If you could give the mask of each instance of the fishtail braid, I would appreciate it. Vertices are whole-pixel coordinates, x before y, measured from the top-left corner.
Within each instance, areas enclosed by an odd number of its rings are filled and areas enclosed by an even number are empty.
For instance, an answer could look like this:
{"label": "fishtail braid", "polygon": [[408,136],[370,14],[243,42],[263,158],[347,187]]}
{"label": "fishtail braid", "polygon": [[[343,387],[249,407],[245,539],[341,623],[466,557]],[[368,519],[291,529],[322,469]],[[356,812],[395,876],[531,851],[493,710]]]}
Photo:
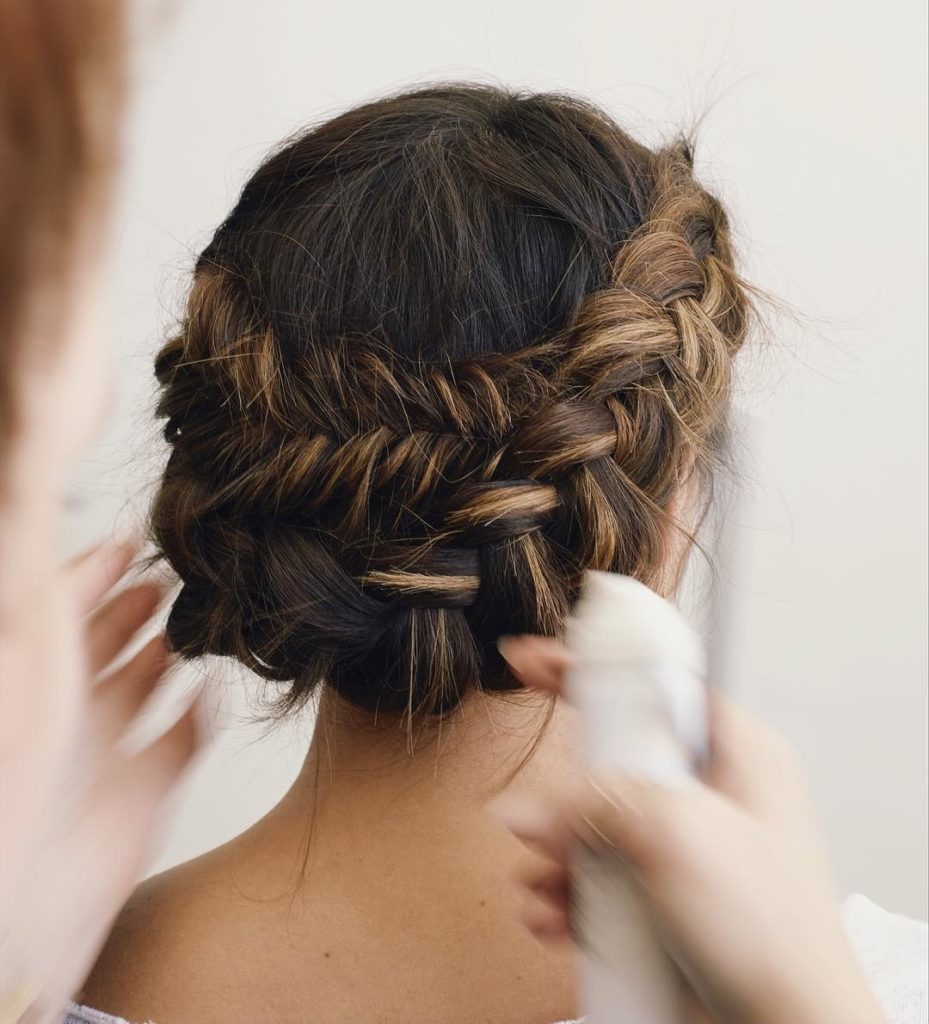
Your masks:
{"label": "fishtail braid", "polygon": [[652,153],[596,119],[589,108],[571,109],[628,146],[639,163],[641,214],[610,255],[597,287],[586,290],[565,322],[522,345],[439,359],[389,343],[372,328],[299,344],[268,303],[267,286],[248,277],[247,238],[257,216],[248,187],[240,204],[249,212],[243,226],[228,220],[200,259],[182,330],[165,344],[156,365],[165,435],[172,449],[152,513],[153,537],[184,585],[169,617],[169,639],[187,657],[209,653],[234,657],[267,679],[289,684],[284,704],[298,704],[321,682],[363,708],[433,716],[455,708],[469,688],[508,689],[514,686],[495,650],[499,636],[520,631],[555,635],[562,629],[585,569],[619,570],[658,587],[666,571],[673,503],[688,475],[711,466],[730,391],[731,361],[747,334],[750,310],[747,287],[734,268],[727,219],[720,202],[694,181],[690,146],[681,142]]}

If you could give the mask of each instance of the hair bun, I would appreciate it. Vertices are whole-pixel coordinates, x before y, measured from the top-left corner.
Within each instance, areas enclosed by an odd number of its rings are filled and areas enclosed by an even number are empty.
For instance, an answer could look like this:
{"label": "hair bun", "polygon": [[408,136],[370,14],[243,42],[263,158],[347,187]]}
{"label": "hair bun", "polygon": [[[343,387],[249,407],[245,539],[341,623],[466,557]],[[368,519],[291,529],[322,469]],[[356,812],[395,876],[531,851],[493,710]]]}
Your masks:
{"label": "hair bun", "polygon": [[[236,658],[267,679],[286,684],[284,706],[298,705],[322,682],[365,709],[434,715],[454,708],[469,688],[513,688],[494,643],[502,633],[559,633],[586,568],[622,571],[656,586],[666,575],[669,510],[683,476],[709,462],[728,396],[731,358],[747,332],[747,290],[732,267],[724,211],[692,178],[690,151],[679,144],[654,153],[632,140],[594,107],[568,97],[518,97],[490,87],[465,87],[397,96],[343,115],[292,142],[261,166],[199,260],[184,325],[158,356],[159,406],[172,452],[151,516],[156,543],[184,583],[168,622],[169,641],[185,655],[214,654]],[[540,152],[529,167],[499,125],[525,121]],[[416,113],[385,136],[375,130],[381,114]]]}

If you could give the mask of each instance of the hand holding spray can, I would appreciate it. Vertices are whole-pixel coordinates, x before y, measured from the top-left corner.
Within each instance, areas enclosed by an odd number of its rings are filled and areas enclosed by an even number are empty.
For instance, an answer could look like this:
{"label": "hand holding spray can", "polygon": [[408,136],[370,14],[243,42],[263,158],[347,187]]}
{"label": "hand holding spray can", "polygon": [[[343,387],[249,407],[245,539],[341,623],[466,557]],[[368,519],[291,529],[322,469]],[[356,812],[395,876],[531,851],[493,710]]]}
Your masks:
{"label": "hand holding spray can", "polygon": [[[581,715],[581,746],[584,768],[610,765],[670,784],[692,776],[706,754],[707,730],[704,651],[700,640],[674,606],[631,577],[590,571],[566,635],[574,660],[568,679],[568,693]],[[581,983],[582,1006],[589,1024],[680,1024],[679,985],[674,966],[662,948],[624,866],[616,858],[581,847],[575,853],[572,871],[575,928],[584,956]]]}

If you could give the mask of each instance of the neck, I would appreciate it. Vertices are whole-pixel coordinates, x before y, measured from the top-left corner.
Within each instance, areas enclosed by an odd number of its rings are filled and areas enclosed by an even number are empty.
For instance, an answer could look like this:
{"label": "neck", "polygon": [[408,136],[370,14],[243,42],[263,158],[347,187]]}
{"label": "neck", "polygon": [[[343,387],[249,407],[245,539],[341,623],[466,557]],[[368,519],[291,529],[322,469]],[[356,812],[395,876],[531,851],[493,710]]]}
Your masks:
{"label": "neck", "polygon": [[[527,692],[471,696],[443,722],[422,723],[410,733],[400,721],[376,721],[328,692],[321,699],[314,736],[300,774],[278,806],[252,829],[225,847],[223,871],[279,948],[280,914],[286,914],[288,947],[299,951],[298,975],[309,969],[313,998],[341,1005],[375,997],[380,1005],[404,1006],[410,997],[410,964],[416,964],[417,991],[443,1004],[421,1018],[442,1021],[450,1004],[457,1020],[464,1020],[462,1008],[477,999],[473,1019],[515,1019],[498,1000],[515,999],[514,1013],[527,1020],[567,1019],[575,1014],[572,950],[543,950],[518,921],[522,899],[513,877],[538,868],[538,856],[528,851],[486,812],[486,804],[505,790],[544,794],[563,784],[572,764],[574,722],[569,707]],[[345,985],[345,966],[333,974],[308,968],[341,954],[362,973],[367,996]]]}
{"label": "neck", "polygon": [[315,816],[351,816],[363,809],[371,822],[381,808],[396,820],[439,818],[480,809],[504,790],[546,792],[563,782],[572,764],[575,725],[572,710],[548,697],[525,691],[487,694],[474,691],[444,720],[409,724],[397,718],[386,720],[355,708],[329,690],[320,699],[313,739],[298,777],[276,811],[283,816],[306,818],[310,795]]}

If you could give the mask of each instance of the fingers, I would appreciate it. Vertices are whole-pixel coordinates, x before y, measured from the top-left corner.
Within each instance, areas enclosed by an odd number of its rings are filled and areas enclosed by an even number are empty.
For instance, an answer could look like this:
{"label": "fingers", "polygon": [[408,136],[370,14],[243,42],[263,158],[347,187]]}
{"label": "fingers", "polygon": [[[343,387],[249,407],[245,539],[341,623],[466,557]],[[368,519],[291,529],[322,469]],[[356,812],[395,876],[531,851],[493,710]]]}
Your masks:
{"label": "fingers", "polygon": [[[796,755],[787,741],[775,730],[733,703],[712,687],[707,686],[710,752],[704,778],[709,785],[729,796],[741,805],[757,813],[766,812],[771,807],[773,793],[778,787],[778,779],[797,776],[800,768]],[[497,646],[513,673],[524,685],[565,696],[566,674],[572,663],[572,654],[559,640],[538,636],[525,635],[501,638]]]}
{"label": "fingers", "polygon": [[[765,806],[772,777],[777,779],[779,769],[795,773],[797,759],[789,743],[772,728],[729,700],[713,687],[707,686],[710,753],[704,778],[710,785],[747,806]],[[566,674],[572,663],[571,651],[561,642],[547,637],[525,635],[501,638],[497,645],[512,672],[524,685],[565,696]]]}
{"label": "fingers", "polygon": [[93,804],[106,821],[101,823],[105,833],[113,837],[121,830],[126,830],[125,839],[136,838],[145,831],[142,825],[153,825],[156,811],[175,784],[202,744],[203,734],[200,723],[202,716],[201,701],[198,696],[169,729],[142,750],[130,756],[118,754],[101,780],[101,788]]}
{"label": "fingers", "polygon": [[88,550],[77,556],[66,565],[66,571],[70,574],[75,592],[78,610],[82,616],[90,613],[125,573],[138,551],[137,545],[133,543],[104,543]]}
{"label": "fingers", "polygon": [[571,662],[571,654],[561,641],[541,636],[523,635],[524,636],[502,637],[498,642],[498,648],[514,675],[526,686],[564,696],[566,674]]}
{"label": "fingers", "polygon": [[496,801],[491,812],[529,849],[562,864],[567,864],[573,847],[579,842],[593,849],[621,857],[628,866],[641,870],[660,868],[686,851],[707,832],[703,821],[717,818],[723,799],[697,780],[686,778],[673,785],[664,784],[614,768],[598,768],[572,790],[557,799],[538,801],[509,799]]}
{"label": "fingers", "polygon": [[560,797],[546,800],[510,797],[496,800],[490,810],[526,847],[541,858],[524,867],[518,880],[522,896],[519,920],[538,940],[561,940],[571,934],[570,876],[580,846],[615,860],[617,872],[629,872],[648,888],[671,876],[691,877],[691,863],[708,844],[712,848],[723,800],[699,782],[693,780],[670,786],[612,768],[599,769]]}
{"label": "fingers", "polygon": [[525,796],[507,796],[497,798],[488,808],[488,812],[506,828],[530,851],[559,862],[566,861],[572,837],[570,824],[571,796],[567,794],[560,799],[544,799]]}
{"label": "fingers", "polygon": [[[507,827],[515,837],[531,850],[561,863],[567,863],[573,845],[579,841],[592,848],[619,855],[630,861],[643,862],[648,859],[650,845],[661,841],[652,837],[651,833],[666,830],[667,825],[657,818],[656,810],[666,819],[669,815],[668,808],[661,806],[670,802],[657,783],[613,769],[598,769],[571,792],[548,800],[521,798],[499,799],[491,806],[491,813]],[[649,820],[644,819],[645,809],[649,812]]]}
{"label": "fingers", "polygon": [[524,927],[541,942],[570,940],[568,854],[572,834],[567,822],[566,797],[563,802],[508,794],[494,800],[488,807],[489,813],[536,855],[518,871],[516,881],[519,896],[517,918]]}
{"label": "fingers", "polygon": [[[804,768],[793,746],[778,731],[733,703],[712,687],[707,686],[709,754],[700,776],[709,790],[729,799],[739,808],[758,820],[777,825],[781,832],[793,830],[802,838],[812,832],[811,822],[815,817]],[[534,636],[502,637],[498,647],[513,673],[525,685],[564,696],[567,672],[572,662],[571,652],[556,639]],[[564,842],[564,833],[550,824],[543,826],[536,821],[536,827],[518,826],[516,830],[527,843],[540,849]]]}
{"label": "fingers", "polygon": [[115,741],[130,725],[171,663],[171,658],[164,637],[158,636],[150,641],[126,664],[99,683],[92,691],[90,705],[93,732],[97,743],[105,745]]}
{"label": "fingers", "polygon": [[83,847],[98,851],[115,843],[120,847],[119,857],[114,859],[114,870],[107,876],[107,885],[115,889],[114,909],[122,902],[129,887],[136,882],[150,851],[164,802],[201,745],[202,732],[199,724],[202,712],[197,698],[168,730],[152,743],[133,755],[116,752],[100,775],[95,788],[87,802],[91,812],[83,818],[80,825],[81,835],[73,841],[77,850]]}
{"label": "fingers", "polygon": [[570,882],[565,860],[539,859],[533,858],[532,863],[522,869],[517,878],[518,890],[521,897],[518,917],[522,924],[539,940],[547,942],[570,938]]}
{"label": "fingers", "polygon": [[142,794],[151,793],[166,795],[174,785],[203,742],[204,736],[201,724],[203,712],[199,695],[170,728],[151,744],[132,758],[127,767],[127,784],[130,789],[135,788]]}
{"label": "fingers", "polygon": [[133,637],[153,616],[161,599],[161,589],[153,583],[145,583],[125,589],[95,611],[86,624],[87,652],[90,670],[95,674],[101,671],[122,652]]}
{"label": "fingers", "polygon": [[530,892],[519,915],[519,919],[526,929],[539,940],[543,942],[567,941],[571,939],[570,918],[565,906],[557,905],[547,898],[540,898],[535,892]]}
{"label": "fingers", "polygon": [[589,773],[587,786],[575,804],[569,824],[578,838],[588,846],[608,851],[622,858],[626,865],[641,874],[661,873],[686,863],[696,847],[707,842],[712,833],[713,823],[719,824],[723,818],[742,812],[699,780],[686,776],[665,783],[614,768],[604,767]]}

